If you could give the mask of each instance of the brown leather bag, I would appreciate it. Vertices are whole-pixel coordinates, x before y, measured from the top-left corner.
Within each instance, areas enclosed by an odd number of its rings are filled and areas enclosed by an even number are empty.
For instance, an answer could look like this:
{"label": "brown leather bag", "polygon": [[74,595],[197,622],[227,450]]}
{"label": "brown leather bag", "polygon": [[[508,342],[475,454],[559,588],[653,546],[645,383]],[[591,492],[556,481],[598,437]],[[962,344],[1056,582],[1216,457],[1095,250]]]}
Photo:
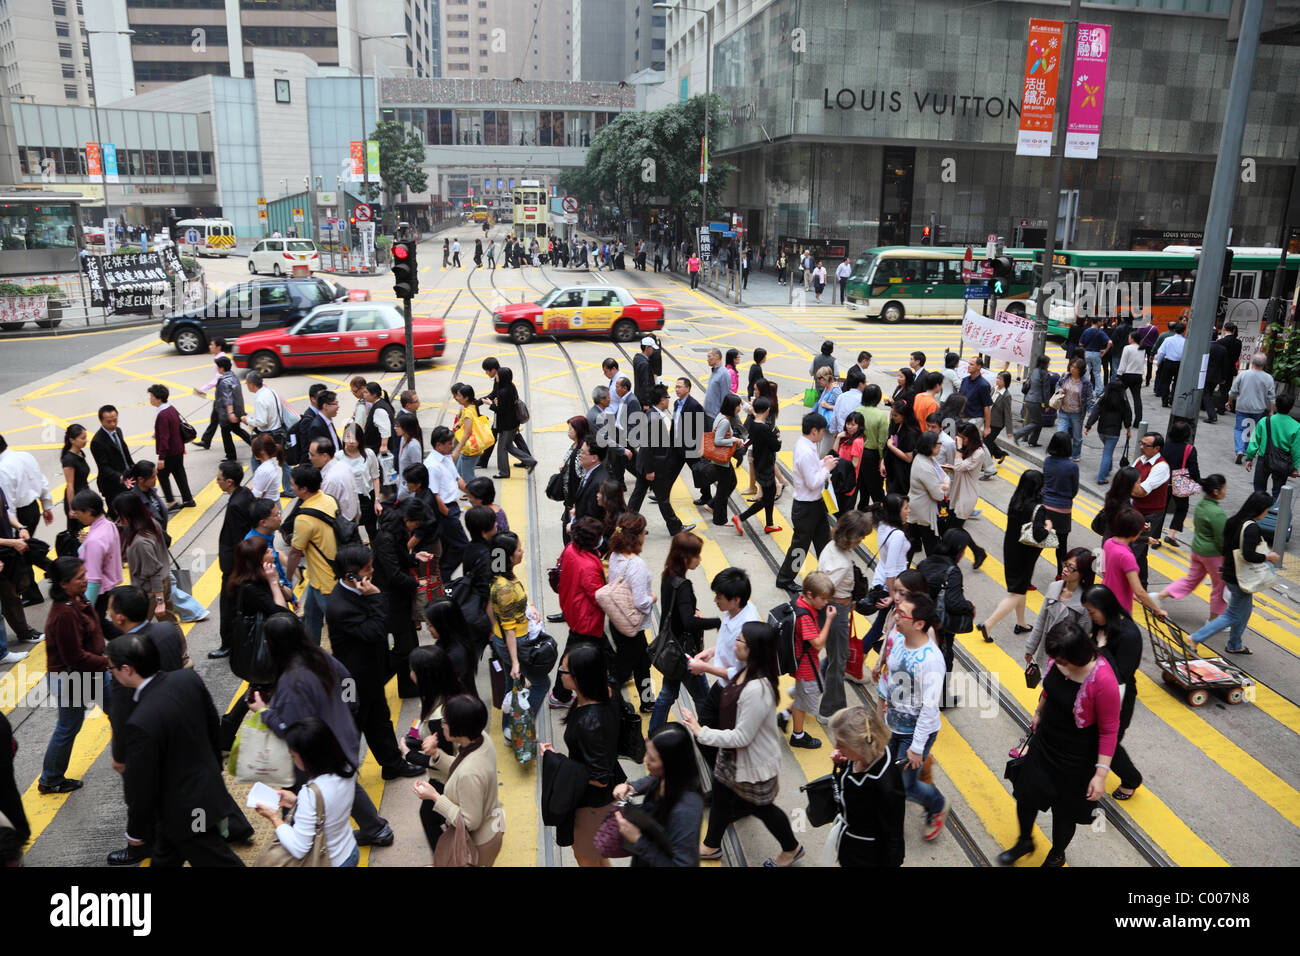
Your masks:
{"label": "brown leather bag", "polygon": [[[256,867],[331,867],[330,855],[324,833],[325,805],[323,796],[315,783],[308,784],[315,796],[317,815],[312,846],[300,860],[294,857],[280,843],[277,838],[261,852],[254,863]],[[286,822],[292,823],[296,806],[288,815]]]}

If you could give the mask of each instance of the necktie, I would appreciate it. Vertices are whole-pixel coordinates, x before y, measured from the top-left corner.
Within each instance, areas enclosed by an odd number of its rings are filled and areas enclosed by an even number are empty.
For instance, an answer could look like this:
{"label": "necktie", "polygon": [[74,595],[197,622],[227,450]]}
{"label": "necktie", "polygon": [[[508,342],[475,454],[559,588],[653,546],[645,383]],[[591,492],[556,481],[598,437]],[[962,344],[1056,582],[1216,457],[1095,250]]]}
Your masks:
{"label": "necktie", "polygon": [[121,441],[120,429],[114,429],[112,433],[115,442],[117,446],[122,459],[124,470],[126,466],[126,454],[123,442]]}

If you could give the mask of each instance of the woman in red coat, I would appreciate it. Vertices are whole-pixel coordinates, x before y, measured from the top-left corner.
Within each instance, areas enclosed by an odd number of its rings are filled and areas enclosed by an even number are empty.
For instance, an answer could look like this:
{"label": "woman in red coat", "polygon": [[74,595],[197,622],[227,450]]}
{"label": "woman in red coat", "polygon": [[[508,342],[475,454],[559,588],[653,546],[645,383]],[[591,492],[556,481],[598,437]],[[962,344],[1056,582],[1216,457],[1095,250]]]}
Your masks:
{"label": "woman in red coat", "polygon": [[[565,654],[579,643],[589,643],[601,648],[608,669],[611,653],[609,642],[605,637],[605,615],[593,596],[605,583],[603,565],[598,549],[603,532],[602,523],[590,515],[574,523],[570,541],[561,555],[558,592],[560,605],[569,633]],[[573,693],[558,680],[550,695],[551,706],[558,708],[568,707]]]}

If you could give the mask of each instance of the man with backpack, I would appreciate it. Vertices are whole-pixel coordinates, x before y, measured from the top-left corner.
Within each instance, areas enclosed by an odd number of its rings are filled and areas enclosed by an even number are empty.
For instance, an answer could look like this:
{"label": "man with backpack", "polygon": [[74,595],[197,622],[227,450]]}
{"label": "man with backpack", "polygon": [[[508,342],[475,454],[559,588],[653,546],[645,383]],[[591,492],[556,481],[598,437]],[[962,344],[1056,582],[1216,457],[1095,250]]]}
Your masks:
{"label": "man with backpack", "polygon": [[301,561],[306,558],[305,575],[307,586],[303,602],[303,619],[305,627],[315,643],[320,646],[326,607],[326,599],[336,586],[337,580],[332,563],[337,553],[337,541],[333,522],[338,513],[338,504],[321,490],[321,472],[311,465],[297,465],[291,473],[291,487],[298,502],[294,507],[287,571],[291,581]]}

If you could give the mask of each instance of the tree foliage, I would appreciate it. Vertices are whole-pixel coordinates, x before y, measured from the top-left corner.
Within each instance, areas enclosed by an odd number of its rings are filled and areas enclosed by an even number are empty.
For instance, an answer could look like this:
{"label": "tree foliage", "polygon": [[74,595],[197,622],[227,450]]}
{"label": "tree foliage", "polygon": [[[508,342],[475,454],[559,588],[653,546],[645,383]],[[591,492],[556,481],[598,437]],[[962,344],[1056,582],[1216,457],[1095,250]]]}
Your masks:
{"label": "tree foliage", "polygon": [[[637,217],[643,224],[648,221],[652,196],[668,199],[667,219],[676,225],[676,235],[683,235],[687,224],[698,220],[703,185],[698,180],[700,139],[704,129],[704,97],[700,96],[653,112],[624,112],[594,135],[583,168],[564,171],[559,178],[560,188],[585,203],[617,206],[622,219]],[[717,211],[718,197],[737,167],[711,159],[707,189],[708,215]],[[725,125],[720,98],[713,96],[709,126],[714,137]]]}
{"label": "tree foliage", "polygon": [[[386,208],[392,209],[394,198],[404,191],[423,192],[427,189],[427,175],[424,168],[425,148],[421,135],[398,121],[380,121],[369,137],[379,143],[380,177]],[[371,182],[366,201],[374,201],[379,197],[381,185]]]}

